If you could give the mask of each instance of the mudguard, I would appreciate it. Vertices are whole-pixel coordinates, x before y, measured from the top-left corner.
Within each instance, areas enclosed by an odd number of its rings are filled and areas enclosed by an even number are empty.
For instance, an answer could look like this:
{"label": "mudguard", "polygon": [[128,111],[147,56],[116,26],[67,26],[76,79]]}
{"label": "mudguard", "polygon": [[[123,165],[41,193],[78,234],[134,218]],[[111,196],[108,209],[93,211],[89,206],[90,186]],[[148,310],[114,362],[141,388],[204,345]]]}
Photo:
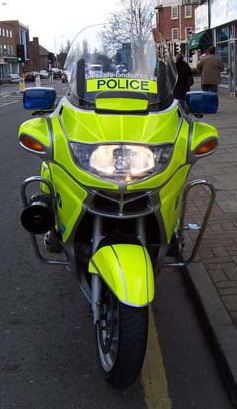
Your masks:
{"label": "mudguard", "polygon": [[152,302],[154,295],[154,276],[150,257],[146,248],[138,245],[126,244],[116,244],[114,245],[106,246],[99,249],[92,257],[89,263],[89,272],[93,274],[99,274],[103,280],[122,303],[133,306],[141,307]]}

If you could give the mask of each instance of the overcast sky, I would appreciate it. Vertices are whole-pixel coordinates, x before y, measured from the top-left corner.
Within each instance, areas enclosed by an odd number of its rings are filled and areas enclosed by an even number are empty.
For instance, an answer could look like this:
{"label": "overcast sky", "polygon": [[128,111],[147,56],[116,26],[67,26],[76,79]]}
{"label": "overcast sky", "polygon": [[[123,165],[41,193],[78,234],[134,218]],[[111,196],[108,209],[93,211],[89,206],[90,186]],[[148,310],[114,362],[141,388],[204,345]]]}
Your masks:
{"label": "overcast sky", "polygon": [[[24,25],[29,27],[30,33],[30,41],[34,37],[39,37],[39,43],[50,51],[55,52],[59,52],[62,44],[66,44],[68,38],[71,42],[75,35],[84,27],[90,24],[97,23],[103,23],[105,20],[105,16],[109,14],[113,9],[118,8],[120,3],[119,0],[66,0],[62,1],[58,0],[0,0],[0,20],[18,20]],[[7,5],[2,5],[2,3],[7,3]]]}

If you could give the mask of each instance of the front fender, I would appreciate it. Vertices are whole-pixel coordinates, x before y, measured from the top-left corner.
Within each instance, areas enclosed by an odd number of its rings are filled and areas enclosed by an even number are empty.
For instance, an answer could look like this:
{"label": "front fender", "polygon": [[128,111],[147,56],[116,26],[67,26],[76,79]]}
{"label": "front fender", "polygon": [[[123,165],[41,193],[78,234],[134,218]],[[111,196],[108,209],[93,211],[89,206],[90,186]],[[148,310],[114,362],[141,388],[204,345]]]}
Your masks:
{"label": "front fender", "polygon": [[93,274],[99,274],[103,280],[122,303],[138,307],[146,305],[152,302],[154,295],[154,276],[150,257],[146,248],[138,245],[124,244],[116,244],[114,245],[106,246],[99,249],[92,257],[89,263],[89,272]]}

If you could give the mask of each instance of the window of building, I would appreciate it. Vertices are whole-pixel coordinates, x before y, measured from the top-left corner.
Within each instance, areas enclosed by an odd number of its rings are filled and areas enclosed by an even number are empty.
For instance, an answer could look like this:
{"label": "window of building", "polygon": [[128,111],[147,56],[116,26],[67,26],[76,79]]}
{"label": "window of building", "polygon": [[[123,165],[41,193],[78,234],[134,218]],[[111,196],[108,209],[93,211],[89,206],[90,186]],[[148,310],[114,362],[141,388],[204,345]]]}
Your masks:
{"label": "window of building", "polygon": [[9,30],[9,37],[12,38],[13,38],[12,30]]}
{"label": "window of building", "polygon": [[7,45],[7,55],[10,55],[10,45]]}
{"label": "window of building", "polygon": [[0,28],[0,36],[2,36],[2,28]]}
{"label": "window of building", "polygon": [[185,18],[191,18],[192,16],[192,8],[191,3],[190,5],[186,5],[185,8]]}
{"label": "window of building", "polygon": [[192,36],[192,27],[186,27],[185,30],[185,36],[186,40],[189,40]]}
{"label": "window of building", "polygon": [[11,47],[11,55],[14,55],[14,48],[12,44]]}
{"label": "window of building", "polygon": [[4,53],[3,52],[3,48],[1,43],[0,45],[0,54]]}
{"label": "window of building", "polygon": [[172,6],[171,9],[171,18],[174,19],[178,19],[178,6]]}
{"label": "window of building", "polygon": [[2,36],[5,37],[5,29],[3,27],[2,32]]}
{"label": "window of building", "polygon": [[5,34],[6,32],[6,37],[8,37],[8,29],[6,29]]}
{"label": "window of building", "polygon": [[178,28],[173,28],[172,31],[172,40],[175,41],[179,39],[179,33]]}

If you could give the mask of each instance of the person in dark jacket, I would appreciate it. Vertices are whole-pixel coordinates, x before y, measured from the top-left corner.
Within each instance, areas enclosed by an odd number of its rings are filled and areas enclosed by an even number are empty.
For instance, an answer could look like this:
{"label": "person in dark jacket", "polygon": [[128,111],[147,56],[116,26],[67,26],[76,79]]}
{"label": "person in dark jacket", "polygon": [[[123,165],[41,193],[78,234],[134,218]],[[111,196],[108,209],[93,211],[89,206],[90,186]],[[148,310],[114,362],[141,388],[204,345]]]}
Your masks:
{"label": "person in dark jacket", "polygon": [[179,99],[180,102],[183,108],[185,107],[185,96],[188,91],[190,91],[190,86],[194,83],[191,69],[187,63],[183,60],[183,56],[180,52],[176,57],[176,67],[178,75],[178,78],[173,92],[174,98]]}

